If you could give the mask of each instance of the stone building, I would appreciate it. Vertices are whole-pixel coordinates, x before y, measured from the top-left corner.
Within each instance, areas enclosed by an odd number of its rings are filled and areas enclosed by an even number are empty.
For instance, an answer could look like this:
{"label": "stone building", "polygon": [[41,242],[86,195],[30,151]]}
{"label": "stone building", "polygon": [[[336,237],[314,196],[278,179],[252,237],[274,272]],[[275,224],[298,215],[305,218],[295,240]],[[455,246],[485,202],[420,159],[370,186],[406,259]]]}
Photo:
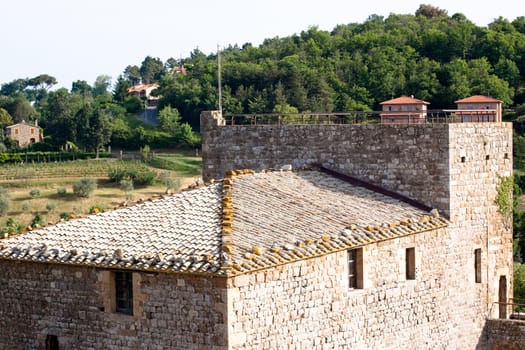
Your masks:
{"label": "stone building", "polygon": [[421,124],[426,122],[427,111],[427,107],[430,103],[426,101],[420,100],[413,97],[403,96],[389,100],[381,102],[382,110],[380,114],[381,122],[383,124]]}
{"label": "stone building", "polygon": [[502,122],[502,101],[488,96],[476,95],[455,101],[457,108],[456,115],[460,116],[463,122]]}
{"label": "stone building", "polygon": [[38,125],[36,120],[34,125],[28,124],[24,119],[20,122],[6,127],[5,136],[17,141],[20,147],[24,147],[35,143],[43,141],[43,134],[42,130]]}
{"label": "stone building", "polygon": [[419,125],[264,125],[226,126],[219,112],[204,112],[200,118],[203,137],[203,176],[207,184],[185,192],[120,209],[62,223],[0,241],[0,327],[9,332],[0,332],[0,348],[49,349],[488,349],[499,344],[490,335],[497,333],[497,327],[487,327],[487,313],[506,318],[510,312],[505,303],[512,290],[512,236],[510,220],[501,213],[495,200],[501,177],[512,174],[512,127],[506,123],[427,124]]}

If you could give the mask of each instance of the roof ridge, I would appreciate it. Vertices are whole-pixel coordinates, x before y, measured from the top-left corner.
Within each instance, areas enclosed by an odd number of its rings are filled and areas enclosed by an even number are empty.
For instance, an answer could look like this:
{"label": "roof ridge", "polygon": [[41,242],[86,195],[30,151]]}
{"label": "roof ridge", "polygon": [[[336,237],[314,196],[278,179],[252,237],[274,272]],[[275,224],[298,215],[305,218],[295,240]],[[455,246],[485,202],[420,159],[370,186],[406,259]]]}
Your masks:
{"label": "roof ridge", "polygon": [[321,165],[319,167],[319,171],[349,183],[356,186],[362,187],[374,192],[379,193],[403,202],[419,209],[429,212],[435,209],[419,202],[406,196],[399,193],[395,192],[374,184],[370,183],[349,175],[341,173],[335,170],[327,168]]}

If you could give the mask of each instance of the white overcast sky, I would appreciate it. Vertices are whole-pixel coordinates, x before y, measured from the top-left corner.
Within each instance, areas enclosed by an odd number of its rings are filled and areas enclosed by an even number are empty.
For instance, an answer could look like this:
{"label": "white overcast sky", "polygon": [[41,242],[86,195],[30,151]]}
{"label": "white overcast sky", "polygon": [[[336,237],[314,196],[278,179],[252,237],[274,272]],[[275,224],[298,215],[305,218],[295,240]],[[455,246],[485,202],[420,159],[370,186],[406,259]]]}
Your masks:
{"label": "white overcast sky", "polygon": [[70,89],[72,81],[85,80],[92,85],[98,75],[107,74],[115,80],[127,65],[139,65],[147,55],[165,60],[170,57],[179,58],[187,57],[197,47],[207,55],[216,51],[217,46],[240,45],[249,42],[257,46],[266,38],[285,37],[317,25],[321,30],[332,30],[337,24],[362,23],[372,14],[387,16],[391,13],[412,15],[423,2],[447,10],[449,15],[459,12],[478,25],[485,26],[500,16],[512,20],[520,16],[525,16],[525,7],[517,0],[501,0],[494,2],[475,0],[364,0],[325,0],[321,1],[305,0],[188,0],[184,1],[170,0],[0,0],[0,85],[18,78],[32,77],[44,73],[56,77],[60,86]]}

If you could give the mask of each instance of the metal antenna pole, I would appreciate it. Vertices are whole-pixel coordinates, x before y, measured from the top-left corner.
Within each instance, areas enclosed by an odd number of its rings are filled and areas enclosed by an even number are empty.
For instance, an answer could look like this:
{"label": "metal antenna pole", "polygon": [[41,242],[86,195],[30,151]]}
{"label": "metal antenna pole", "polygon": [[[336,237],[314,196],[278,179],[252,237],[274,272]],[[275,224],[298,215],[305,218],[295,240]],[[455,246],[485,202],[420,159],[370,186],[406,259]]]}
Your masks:
{"label": "metal antenna pole", "polygon": [[217,50],[218,70],[218,108],[222,116],[222,92],[221,73],[221,65],[220,48],[218,44],[217,46]]}

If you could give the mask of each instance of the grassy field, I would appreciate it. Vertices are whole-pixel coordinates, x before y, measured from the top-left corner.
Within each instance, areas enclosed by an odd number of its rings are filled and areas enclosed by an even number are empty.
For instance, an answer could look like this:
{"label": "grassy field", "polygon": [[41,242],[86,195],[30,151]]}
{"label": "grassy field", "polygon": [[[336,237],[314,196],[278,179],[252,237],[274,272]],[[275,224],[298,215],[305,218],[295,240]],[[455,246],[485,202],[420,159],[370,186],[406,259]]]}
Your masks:
{"label": "grassy field", "polygon": [[[60,220],[61,214],[86,215],[96,207],[104,211],[113,209],[123,204],[164,194],[167,186],[160,179],[168,177],[173,180],[173,186],[171,190],[183,188],[193,183],[200,177],[201,161],[200,157],[190,156],[180,153],[174,154],[162,153],[147,162],[131,161],[101,160],[73,161],[58,163],[14,165],[0,165],[0,188],[9,188],[10,208],[8,213],[0,218],[0,230],[5,231],[6,222],[9,218],[24,226],[28,226],[38,213],[45,223],[54,223]],[[157,180],[153,185],[135,188],[129,193],[124,192],[117,183],[109,182],[108,173],[111,168],[117,166],[146,167],[158,173]],[[74,183],[84,177],[89,177],[97,179],[97,188],[89,198],[80,198],[75,195],[72,188]]]}

